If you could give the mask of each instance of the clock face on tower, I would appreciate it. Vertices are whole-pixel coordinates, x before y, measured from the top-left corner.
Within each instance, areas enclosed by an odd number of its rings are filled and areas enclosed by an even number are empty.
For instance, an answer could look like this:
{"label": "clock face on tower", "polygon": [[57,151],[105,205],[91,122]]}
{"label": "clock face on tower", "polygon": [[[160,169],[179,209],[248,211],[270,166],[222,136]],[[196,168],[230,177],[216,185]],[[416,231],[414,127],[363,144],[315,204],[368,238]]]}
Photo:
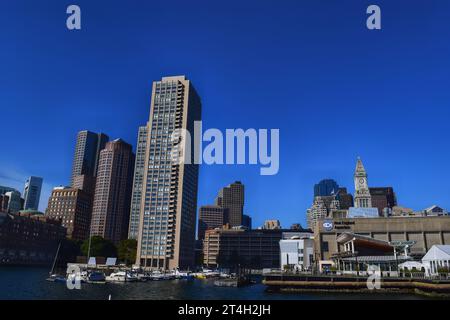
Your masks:
{"label": "clock face on tower", "polygon": [[359,184],[364,185],[365,181],[363,178],[360,178],[359,180]]}

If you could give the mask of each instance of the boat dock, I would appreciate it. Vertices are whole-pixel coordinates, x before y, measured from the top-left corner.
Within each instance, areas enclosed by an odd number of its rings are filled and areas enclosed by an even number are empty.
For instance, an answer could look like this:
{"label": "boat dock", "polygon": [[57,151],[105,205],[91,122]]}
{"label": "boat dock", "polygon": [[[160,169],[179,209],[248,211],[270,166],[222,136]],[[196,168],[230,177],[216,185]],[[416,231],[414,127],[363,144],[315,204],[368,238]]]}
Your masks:
{"label": "boat dock", "polygon": [[268,274],[263,277],[263,282],[267,287],[267,291],[280,292],[370,292],[406,292],[421,293],[435,295],[441,295],[450,296],[450,279],[426,279],[399,277],[379,277],[379,282],[376,288],[369,289],[370,284],[374,284],[373,279],[368,276],[334,275],[305,275],[283,274]]}

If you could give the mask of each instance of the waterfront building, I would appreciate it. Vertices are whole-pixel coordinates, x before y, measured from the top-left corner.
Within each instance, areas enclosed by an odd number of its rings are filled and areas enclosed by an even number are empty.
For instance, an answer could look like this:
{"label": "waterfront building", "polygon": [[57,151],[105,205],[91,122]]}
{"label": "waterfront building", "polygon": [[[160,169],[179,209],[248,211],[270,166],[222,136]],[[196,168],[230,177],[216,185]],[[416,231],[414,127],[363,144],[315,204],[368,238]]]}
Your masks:
{"label": "waterfront building", "polygon": [[433,245],[430,249],[422,259],[422,265],[424,266],[426,275],[432,276],[437,275],[441,272],[442,273],[449,273],[450,269],[450,245]]}
{"label": "waterfront building", "polygon": [[58,245],[66,236],[66,229],[62,227],[59,221],[56,221],[42,215],[23,215],[4,213],[0,213],[0,265],[42,265],[49,266],[54,259]]}
{"label": "waterfront building", "polygon": [[270,230],[277,229],[281,229],[281,224],[279,220],[267,220],[264,222],[263,229]]}
{"label": "waterfront building", "polygon": [[301,238],[295,236],[289,239],[283,239],[279,241],[280,249],[280,270],[289,270],[302,271],[311,270],[314,262],[314,240],[310,238]]}
{"label": "waterfront building", "polygon": [[372,208],[372,200],[368,185],[368,176],[366,171],[360,158],[358,158],[354,175],[355,194],[354,199],[354,204],[356,208]]}
{"label": "waterfront building", "polygon": [[392,187],[370,187],[369,190],[371,197],[371,203],[373,207],[378,209],[379,216],[383,216],[385,212],[391,212],[393,207],[397,206],[397,201],[396,196]]}
{"label": "waterfront building", "polygon": [[105,146],[109,139],[109,137],[102,133],[96,133],[85,130],[78,132],[73,161],[72,167],[71,182],[71,186],[74,187],[74,180],[76,176],[82,175],[86,175],[91,177],[95,177],[97,173],[97,169],[99,160],[100,152]]}
{"label": "waterfront building", "polygon": [[93,205],[90,232],[92,236],[100,236],[106,239],[110,240],[116,244],[127,237],[129,219],[132,183],[134,160],[134,155],[132,151],[132,146],[119,138],[106,144],[104,149],[100,153],[95,191]]}
{"label": "waterfront building", "polygon": [[76,240],[86,240],[89,236],[89,232],[92,208],[92,195],[83,190],[69,187],[56,187],[53,190],[48,202],[46,216],[56,220],[60,220],[63,227],[67,228],[67,237]]}
{"label": "waterfront building", "polygon": [[203,241],[205,234],[206,230],[214,229],[216,228],[220,228],[225,225],[228,221],[228,208],[223,208],[219,206],[213,205],[207,205],[205,206],[201,206],[199,210],[198,231],[198,239]]}
{"label": "waterfront building", "polygon": [[144,268],[169,269],[179,268],[183,269],[192,268],[195,264],[194,259],[198,182],[198,165],[191,159],[190,163],[179,164],[171,160],[171,153],[179,151],[181,145],[184,150],[195,150],[192,141],[189,147],[187,138],[172,141],[171,137],[175,130],[183,129],[189,131],[193,137],[194,127],[194,122],[201,120],[201,101],[191,82],[184,76],[163,77],[162,80],[153,82],[150,115],[148,125],[148,132],[141,201],[138,243],[136,264]]}
{"label": "waterfront building", "polygon": [[215,204],[223,208],[228,209],[228,222],[232,227],[237,226],[243,225],[242,221],[243,217],[244,201],[244,185],[239,181],[237,181],[221,189],[216,199]]}
{"label": "waterfront building", "polygon": [[336,193],[338,191],[339,187],[339,186],[335,180],[331,179],[324,179],[319,182],[319,183],[314,185],[314,197],[321,196],[329,196]]}
{"label": "waterfront building", "polygon": [[450,216],[437,216],[425,217],[413,216],[411,217],[389,217],[365,218],[355,218],[325,219],[318,221],[314,236],[315,242],[315,255],[317,261],[322,260],[329,261],[333,255],[343,251],[343,245],[336,241],[341,234],[346,232],[368,237],[378,240],[390,242],[414,242],[410,249],[410,255],[414,258],[422,258],[429,249],[434,245],[450,245]]}
{"label": "waterfront building", "polygon": [[39,208],[39,204],[42,186],[43,180],[41,177],[30,176],[27,180],[25,184],[24,191],[24,209],[32,209],[36,210]]}
{"label": "waterfront building", "polygon": [[5,196],[8,197],[7,209],[6,212],[11,213],[16,213],[23,209],[23,200],[21,196],[20,192],[13,190],[15,191],[9,191],[5,193]]}
{"label": "waterfront building", "polygon": [[130,216],[128,236],[129,239],[136,239],[138,238],[141,209],[142,192],[144,181],[145,164],[147,143],[148,131],[148,125],[139,127],[137,142],[136,153],[136,157],[134,170],[133,187],[131,199],[130,212]]}
{"label": "waterfront building", "polygon": [[[398,276],[399,265],[412,259],[409,253],[410,246],[414,245],[414,241],[390,241],[375,239],[371,237],[353,233],[354,232],[344,232],[338,236],[336,240],[340,250],[338,253],[333,254],[331,258],[338,273],[347,274],[366,274],[372,272],[373,267],[383,275],[392,276]],[[323,271],[325,264],[322,262],[320,271]]]}
{"label": "waterfront building", "polygon": [[203,246],[203,265],[210,267],[217,267],[232,268],[238,266],[256,269],[273,268],[280,268],[280,247],[279,243],[281,239],[288,239],[296,236],[301,238],[308,237],[312,235],[310,230],[298,230],[298,231],[278,229],[263,229],[249,230],[237,227],[225,228],[206,231]]}

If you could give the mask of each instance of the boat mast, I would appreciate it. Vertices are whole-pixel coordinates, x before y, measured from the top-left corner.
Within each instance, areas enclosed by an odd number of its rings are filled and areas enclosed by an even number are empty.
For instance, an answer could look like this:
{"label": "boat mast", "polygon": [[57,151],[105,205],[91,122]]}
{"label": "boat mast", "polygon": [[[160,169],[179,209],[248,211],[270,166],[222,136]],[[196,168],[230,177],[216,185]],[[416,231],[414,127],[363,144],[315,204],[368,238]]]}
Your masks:
{"label": "boat mast", "polygon": [[57,251],[53,262],[52,268],[49,274],[52,275],[56,264],[56,262],[59,252],[61,244],[61,240],[58,245]]}
{"label": "boat mast", "polygon": [[90,257],[91,241],[91,228],[89,231],[89,236],[88,249],[87,256],[86,271],[88,271],[89,261]]}

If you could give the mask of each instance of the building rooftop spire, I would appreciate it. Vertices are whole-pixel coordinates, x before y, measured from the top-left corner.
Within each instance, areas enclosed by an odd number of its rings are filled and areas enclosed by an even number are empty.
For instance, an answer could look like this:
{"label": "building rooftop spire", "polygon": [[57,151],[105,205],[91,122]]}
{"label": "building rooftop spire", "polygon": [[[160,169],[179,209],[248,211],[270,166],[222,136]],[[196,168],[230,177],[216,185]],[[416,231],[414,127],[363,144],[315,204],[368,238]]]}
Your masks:
{"label": "building rooftop spire", "polygon": [[361,172],[365,172],[365,169],[363,165],[362,161],[360,157],[358,157],[357,160],[356,166],[355,173]]}

